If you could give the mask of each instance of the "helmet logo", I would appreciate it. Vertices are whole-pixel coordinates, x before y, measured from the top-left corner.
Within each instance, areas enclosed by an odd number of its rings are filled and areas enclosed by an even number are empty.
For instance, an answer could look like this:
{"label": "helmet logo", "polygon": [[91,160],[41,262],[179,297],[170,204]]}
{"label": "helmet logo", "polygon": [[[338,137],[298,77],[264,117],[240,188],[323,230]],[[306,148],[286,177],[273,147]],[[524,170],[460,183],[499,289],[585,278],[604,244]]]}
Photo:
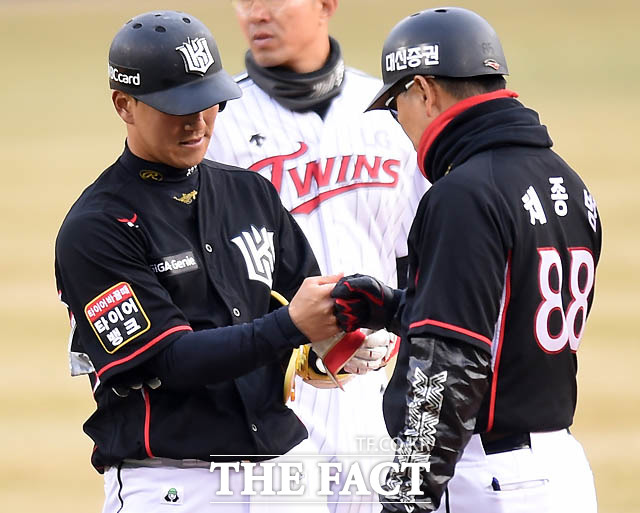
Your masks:
{"label": "helmet logo", "polygon": [[119,83],[139,87],[141,84],[141,78],[140,71],[136,69],[127,68],[123,67],[115,67],[109,64],[108,68],[109,72],[109,76],[110,80]]}
{"label": "helmet logo", "polygon": [[189,37],[187,41],[175,49],[180,52],[180,53],[184,61],[186,73],[194,73],[202,75],[205,75],[210,66],[214,64],[214,59],[209,49],[207,40],[202,37],[191,40]]}
{"label": "helmet logo", "polygon": [[501,67],[499,63],[493,59],[486,59],[484,62],[484,66],[489,67],[497,71]]}
{"label": "helmet logo", "polygon": [[410,68],[416,68],[424,66],[430,66],[439,65],[439,44],[423,44],[418,46],[400,48],[385,55],[385,67],[387,72],[400,71]]}

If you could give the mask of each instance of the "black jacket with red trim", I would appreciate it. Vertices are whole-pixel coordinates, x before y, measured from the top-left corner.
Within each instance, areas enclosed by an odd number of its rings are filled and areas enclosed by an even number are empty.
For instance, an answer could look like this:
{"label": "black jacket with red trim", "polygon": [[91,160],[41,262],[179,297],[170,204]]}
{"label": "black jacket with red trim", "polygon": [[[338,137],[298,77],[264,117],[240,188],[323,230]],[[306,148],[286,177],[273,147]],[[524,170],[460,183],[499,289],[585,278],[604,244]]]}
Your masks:
{"label": "black jacket with red trim", "polygon": [[[476,412],[475,432],[495,431],[505,433],[557,430],[571,425],[576,404],[576,354],[593,299],[595,272],[601,249],[601,227],[595,201],[580,177],[551,149],[552,142],[536,113],[519,103],[508,90],[467,99],[440,116],[425,133],[419,153],[423,158],[422,170],[434,183],[421,201],[409,237],[409,278],[402,311],[402,339],[411,342],[401,346],[395,373],[384,395],[385,420],[391,436],[425,439],[438,446],[438,440],[457,430],[460,419],[453,403],[445,399],[458,373],[452,372],[435,389],[415,388],[418,384],[409,373],[416,365],[412,340],[457,341],[491,356],[490,379],[486,392],[472,401],[473,393],[458,394],[467,414],[471,400]],[[424,418],[409,408],[409,398],[433,392],[446,396],[436,419],[427,410],[434,407],[435,396],[425,399]],[[447,371],[441,364],[434,367],[441,373]],[[426,384],[432,378],[424,368]]]}
{"label": "black jacket with red trim", "polygon": [[[98,470],[127,458],[140,459],[151,457],[214,459],[212,455],[229,455],[215,459],[264,459],[260,456],[285,453],[307,436],[304,426],[282,400],[283,366],[293,348],[307,341],[290,320],[287,308],[272,311],[271,288],[290,299],[306,277],[320,273],[307,239],[282,204],[271,183],[257,174],[206,160],[193,169],[181,170],[141,160],[126,148],[122,156],[83,192],[64,220],[56,242],[56,278],[61,299],[68,307],[72,324],[71,353],[71,374],[90,374],[97,409],[83,427],[97,445],[91,461]],[[218,359],[214,358],[203,386],[192,375],[157,386],[152,370],[171,368],[166,355],[196,353],[198,344],[214,345]],[[129,384],[147,383],[126,393]],[[167,353],[178,346],[183,352]]]}

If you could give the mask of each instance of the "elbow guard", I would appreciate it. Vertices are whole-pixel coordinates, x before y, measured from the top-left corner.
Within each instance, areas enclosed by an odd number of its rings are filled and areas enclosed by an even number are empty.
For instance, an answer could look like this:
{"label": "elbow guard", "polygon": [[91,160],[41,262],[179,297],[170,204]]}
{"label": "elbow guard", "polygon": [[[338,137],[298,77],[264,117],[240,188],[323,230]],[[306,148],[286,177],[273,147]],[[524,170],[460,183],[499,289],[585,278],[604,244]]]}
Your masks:
{"label": "elbow guard", "polygon": [[[406,412],[404,428],[398,436],[395,462],[399,463],[399,471],[390,470],[384,488],[390,492],[380,497],[385,511],[433,511],[438,507],[446,485],[453,475],[455,466],[473,433],[478,410],[489,385],[490,365],[490,354],[467,343],[438,337],[410,338],[411,348],[408,376],[409,386],[406,402]],[[416,495],[415,490],[410,494],[412,483],[410,472],[420,472],[419,480],[420,492]],[[407,464],[419,464],[419,469],[406,470]]]}

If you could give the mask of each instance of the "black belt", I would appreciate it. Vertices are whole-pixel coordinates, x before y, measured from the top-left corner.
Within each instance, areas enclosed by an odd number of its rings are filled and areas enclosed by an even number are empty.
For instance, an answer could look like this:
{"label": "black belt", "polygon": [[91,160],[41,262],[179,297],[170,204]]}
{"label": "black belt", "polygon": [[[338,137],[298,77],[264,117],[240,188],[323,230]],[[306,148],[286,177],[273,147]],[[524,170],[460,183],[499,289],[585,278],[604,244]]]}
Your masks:
{"label": "black belt", "polygon": [[485,453],[488,455],[500,453],[531,447],[530,433],[490,433],[482,433],[480,435]]}

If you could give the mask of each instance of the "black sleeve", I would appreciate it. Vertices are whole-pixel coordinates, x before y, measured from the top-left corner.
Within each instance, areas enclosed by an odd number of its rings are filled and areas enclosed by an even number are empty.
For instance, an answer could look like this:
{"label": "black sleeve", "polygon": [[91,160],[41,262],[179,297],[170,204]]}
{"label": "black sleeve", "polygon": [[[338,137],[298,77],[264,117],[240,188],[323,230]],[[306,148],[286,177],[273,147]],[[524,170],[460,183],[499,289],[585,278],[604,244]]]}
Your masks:
{"label": "black sleeve", "polygon": [[399,336],[401,336],[402,326],[402,318],[406,303],[406,289],[394,289],[394,302],[397,306],[393,315],[391,318],[390,322],[387,323],[385,327],[388,331],[394,333]]}
{"label": "black sleeve", "polygon": [[491,348],[492,341],[504,286],[508,252],[511,245],[501,202],[488,184],[465,183],[466,174],[451,173],[431,188],[422,202],[410,235],[410,254],[417,256],[412,263],[408,289],[416,292],[408,301],[410,308],[406,317],[410,337],[438,336],[457,339],[480,347]]}
{"label": "black sleeve", "polygon": [[404,257],[396,258],[397,282],[397,286],[399,289],[403,289],[407,287],[408,269],[409,260],[408,255]]}
{"label": "black sleeve", "polygon": [[405,505],[412,505],[419,511],[433,511],[439,506],[443,492],[454,471],[455,466],[474,431],[476,416],[483,397],[489,385],[490,365],[490,354],[470,344],[451,339],[436,337],[411,337],[408,373],[409,388],[406,398],[406,412],[404,428],[399,435],[395,461],[399,463],[422,462],[426,465],[420,471],[420,495],[409,495],[411,480],[409,471],[389,471],[384,489],[390,490],[390,495],[380,496],[384,511],[406,511]]}
{"label": "black sleeve", "polygon": [[55,270],[58,288],[62,300],[70,310],[74,324],[72,350],[88,355],[101,381],[126,371],[145,360],[192,328],[182,311],[176,306],[167,290],[161,285],[146,259],[144,228],[132,228],[117,220],[118,214],[94,211],[65,221],[57,237]]}
{"label": "black sleeve", "polygon": [[155,387],[178,389],[195,388],[237,378],[260,367],[279,360],[292,349],[309,342],[293,323],[288,313],[288,307],[283,307],[249,323],[192,332],[183,335],[143,364],[113,379],[109,384],[119,395],[127,395],[128,387],[135,386],[143,382],[156,382]]}

